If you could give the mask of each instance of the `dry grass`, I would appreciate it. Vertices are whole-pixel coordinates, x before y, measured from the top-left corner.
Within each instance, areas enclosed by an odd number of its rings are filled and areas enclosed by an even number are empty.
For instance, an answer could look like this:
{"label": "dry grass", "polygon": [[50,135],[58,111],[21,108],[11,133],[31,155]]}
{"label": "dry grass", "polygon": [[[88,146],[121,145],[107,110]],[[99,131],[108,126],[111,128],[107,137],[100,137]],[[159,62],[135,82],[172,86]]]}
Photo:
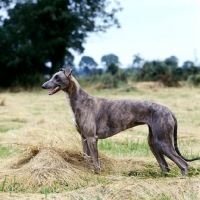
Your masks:
{"label": "dry grass", "polygon": [[[88,169],[86,169],[81,148],[81,143],[77,135],[73,136],[73,133],[63,133],[61,127],[61,132],[32,128],[31,130],[21,129],[21,131],[11,131],[1,136],[1,144],[4,145],[10,144],[17,145],[20,150],[20,153],[16,153],[11,157],[2,160],[0,171],[0,182],[3,183],[6,178],[6,182],[4,185],[4,191],[9,191],[12,184],[12,191],[29,191],[42,192],[42,188],[48,188],[49,191],[54,192],[59,192],[65,190],[71,190],[88,185],[93,184],[94,176],[92,169],[92,160],[89,164]],[[102,167],[102,171],[105,171],[113,166],[114,160],[110,160],[105,156],[101,154]]]}
{"label": "dry grass", "polygon": [[[66,192],[55,194],[48,194],[46,199],[53,200],[64,200],[62,199],[76,200],[85,199],[83,200],[98,199],[104,200],[117,199],[121,199],[128,200],[132,199],[137,200],[142,199],[147,200],[145,199],[158,200],[156,199],[163,200],[168,200],[174,199],[179,200],[183,200],[189,199],[194,200],[199,199],[200,193],[199,186],[200,182],[199,179],[192,180],[173,180],[169,179],[161,180],[139,180],[135,178],[132,178],[124,180],[117,179],[113,184],[109,184],[105,186],[100,185],[86,188],[82,189],[77,189],[76,191]],[[1,193],[0,196],[1,199],[10,200],[18,200],[16,199],[25,200],[44,200],[46,195],[36,194],[17,194]],[[167,194],[165,193],[167,189]]]}
{"label": "dry grass", "polygon": [[[69,180],[70,184],[69,188],[81,184],[82,180],[79,176],[80,170],[73,167],[62,158],[56,151],[49,149],[42,149],[37,154],[32,156],[32,158],[28,157],[22,158],[16,164],[9,166],[12,168],[8,169],[4,168],[2,171],[1,179],[3,178],[2,182],[6,180],[4,187],[4,191],[9,191],[11,186],[13,191],[32,191],[41,192],[43,187],[50,189],[52,191],[57,189],[55,184],[62,185],[66,185]],[[72,185],[71,179],[74,180]],[[5,178],[2,177],[7,177]]]}
{"label": "dry grass", "polygon": [[[63,93],[61,92],[50,97],[43,91],[41,92],[29,93],[24,92],[18,93],[6,93],[6,106],[2,106],[0,112],[0,142],[2,146],[11,146],[12,151],[18,149],[9,156],[1,156],[0,161],[0,188],[3,193],[0,193],[0,199],[44,199],[46,196],[49,199],[181,199],[200,199],[199,189],[200,165],[198,161],[190,164],[189,178],[185,180],[180,179],[180,170],[170,161],[171,172],[167,177],[163,176],[153,155],[145,156],[132,157],[128,154],[119,156],[105,152],[100,154],[102,171],[101,175],[94,175],[93,171],[92,160],[87,169],[84,162],[80,138],[71,121],[71,115]],[[88,92],[93,95],[115,99],[125,98],[132,99],[141,99],[150,100],[164,105],[170,108],[174,112],[178,119],[179,125],[178,133],[180,144],[180,151],[189,157],[192,155],[198,155],[200,151],[200,135],[198,134],[200,130],[200,89],[183,87],[181,88],[161,88],[151,83],[145,83],[139,84],[130,83],[127,87],[110,90],[97,90],[93,88],[88,88]],[[145,140],[147,136],[147,130],[146,125],[125,131],[111,138],[111,140],[122,144],[125,140],[133,138],[136,140]],[[0,96],[1,103],[5,95],[3,92]],[[30,192],[34,194],[24,194]],[[23,192],[18,194],[14,192]]]}
{"label": "dry grass", "polygon": [[3,97],[0,101],[0,106],[5,106],[6,104],[6,97]]}

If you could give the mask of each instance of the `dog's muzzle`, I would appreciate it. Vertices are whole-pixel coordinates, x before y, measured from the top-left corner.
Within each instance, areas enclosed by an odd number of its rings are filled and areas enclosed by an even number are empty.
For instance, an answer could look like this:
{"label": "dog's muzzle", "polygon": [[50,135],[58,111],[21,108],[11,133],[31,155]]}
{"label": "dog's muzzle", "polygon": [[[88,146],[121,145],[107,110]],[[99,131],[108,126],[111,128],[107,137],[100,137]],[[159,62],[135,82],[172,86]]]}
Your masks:
{"label": "dog's muzzle", "polygon": [[52,88],[47,87],[45,83],[42,85],[43,90],[44,89],[51,89],[51,92],[50,90],[49,95],[53,95],[54,94],[61,90],[61,87],[59,86],[58,85]]}
{"label": "dog's muzzle", "polygon": [[43,83],[42,88],[42,89],[46,89],[45,85]]}

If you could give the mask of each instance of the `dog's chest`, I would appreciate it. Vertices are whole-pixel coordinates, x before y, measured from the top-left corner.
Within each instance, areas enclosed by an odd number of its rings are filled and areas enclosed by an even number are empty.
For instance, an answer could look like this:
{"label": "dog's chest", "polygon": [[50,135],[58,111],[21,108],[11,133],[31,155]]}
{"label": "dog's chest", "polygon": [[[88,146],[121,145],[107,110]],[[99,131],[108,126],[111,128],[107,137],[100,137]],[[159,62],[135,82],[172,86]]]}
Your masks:
{"label": "dog's chest", "polygon": [[66,98],[69,106],[70,107],[70,111],[72,119],[72,123],[76,126],[77,126],[75,116],[73,111],[72,108],[68,94],[66,94]]}

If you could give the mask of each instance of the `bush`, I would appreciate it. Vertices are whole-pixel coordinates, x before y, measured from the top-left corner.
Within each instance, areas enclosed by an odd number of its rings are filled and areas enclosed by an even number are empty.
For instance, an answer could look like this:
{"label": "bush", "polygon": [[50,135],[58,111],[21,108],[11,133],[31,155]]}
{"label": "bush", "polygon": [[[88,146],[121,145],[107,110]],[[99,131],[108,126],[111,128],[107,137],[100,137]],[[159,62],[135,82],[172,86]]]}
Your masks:
{"label": "bush", "polygon": [[85,87],[93,85],[99,85],[99,87],[100,89],[115,88],[119,87],[122,83],[123,84],[127,83],[127,73],[124,72],[120,70],[115,74],[113,76],[111,73],[107,73],[100,75],[94,75],[86,77],[77,78],[78,80],[78,81],[82,87]]}
{"label": "bush", "polygon": [[31,90],[36,87],[40,87],[41,89],[41,85],[46,81],[43,75],[42,75],[38,73],[37,73],[33,75],[23,75],[25,74],[16,77],[16,78],[12,83],[10,87],[11,91],[16,91],[17,93],[18,89],[20,91],[23,87],[23,90]]}
{"label": "bush", "polygon": [[137,69],[136,73],[136,77],[135,77],[137,81],[156,81],[160,82],[165,86],[169,87],[178,86],[179,76],[179,71],[177,66],[171,66],[166,64],[165,62],[154,61],[152,62],[146,62],[142,68],[138,69]]}
{"label": "bush", "polygon": [[179,85],[178,80],[174,78],[172,72],[169,71],[164,74],[159,75],[156,81],[160,82],[161,83],[165,86],[170,87],[178,87]]}
{"label": "bush", "polygon": [[187,80],[187,81],[190,86],[199,86],[200,84],[200,74],[196,74],[198,75],[190,75]]}

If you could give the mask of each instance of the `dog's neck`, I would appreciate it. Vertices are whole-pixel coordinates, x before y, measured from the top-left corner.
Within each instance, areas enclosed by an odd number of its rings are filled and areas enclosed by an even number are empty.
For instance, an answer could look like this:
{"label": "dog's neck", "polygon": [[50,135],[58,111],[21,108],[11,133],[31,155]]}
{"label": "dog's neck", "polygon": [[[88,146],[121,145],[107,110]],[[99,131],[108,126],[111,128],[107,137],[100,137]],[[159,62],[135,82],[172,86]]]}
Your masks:
{"label": "dog's neck", "polygon": [[66,94],[66,96],[69,101],[69,103],[72,109],[72,110],[74,114],[77,106],[77,102],[78,103],[85,99],[89,96],[81,87],[77,81],[72,75],[71,77],[69,87],[65,90],[64,91]]}

